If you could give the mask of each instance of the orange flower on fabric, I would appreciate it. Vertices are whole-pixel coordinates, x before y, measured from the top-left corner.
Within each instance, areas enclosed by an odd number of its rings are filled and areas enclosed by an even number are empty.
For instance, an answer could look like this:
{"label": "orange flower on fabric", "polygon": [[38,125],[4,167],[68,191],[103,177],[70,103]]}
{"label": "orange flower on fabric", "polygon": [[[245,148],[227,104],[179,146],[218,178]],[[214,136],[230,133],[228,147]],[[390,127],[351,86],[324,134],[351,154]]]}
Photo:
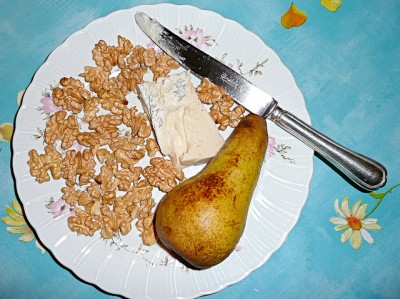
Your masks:
{"label": "orange flower on fabric", "polygon": [[281,22],[282,26],[288,29],[289,29],[293,27],[297,27],[305,23],[307,19],[307,14],[304,12],[298,9],[293,2],[292,3],[289,9],[281,18]]}
{"label": "orange flower on fabric", "polygon": [[341,217],[333,217],[329,219],[332,223],[338,225],[333,228],[337,231],[344,231],[341,236],[341,242],[345,242],[350,239],[350,243],[354,249],[358,249],[361,247],[362,239],[363,239],[372,245],[374,242],[373,238],[367,230],[379,230],[383,229],[376,223],[379,220],[370,218],[365,220],[366,214],[367,204],[362,204],[362,199],[356,202],[350,210],[348,203],[348,196],[342,202],[341,206],[339,206],[339,201],[340,200],[336,199],[334,204],[336,212]]}

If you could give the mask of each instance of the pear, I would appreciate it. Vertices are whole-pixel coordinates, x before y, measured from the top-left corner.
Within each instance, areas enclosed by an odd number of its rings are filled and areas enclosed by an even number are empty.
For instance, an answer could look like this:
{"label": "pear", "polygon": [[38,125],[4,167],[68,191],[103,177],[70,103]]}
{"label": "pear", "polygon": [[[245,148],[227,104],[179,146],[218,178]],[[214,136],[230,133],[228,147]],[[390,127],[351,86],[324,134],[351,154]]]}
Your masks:
{"label": "pear", "polygon": [[156,232],[160,241],[184,260],[188,265],[198,269],[208,268],[221,262],[227,258],[234,249],[243,233],[252,196],[257,183],[264,158],[268,141],[267,132],[267,127],[265,119],[254,114],[249,114],[243,118],[214,158],[196,175],[184,181],[166,194],[157,207],[155,219]]}

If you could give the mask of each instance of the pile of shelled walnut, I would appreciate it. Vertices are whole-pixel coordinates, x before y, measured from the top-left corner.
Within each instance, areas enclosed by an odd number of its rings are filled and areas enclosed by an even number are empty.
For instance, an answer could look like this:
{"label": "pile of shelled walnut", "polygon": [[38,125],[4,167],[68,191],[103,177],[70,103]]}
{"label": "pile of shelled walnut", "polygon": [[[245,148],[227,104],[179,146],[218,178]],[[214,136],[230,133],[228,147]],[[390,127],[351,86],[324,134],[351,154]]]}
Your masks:
{"label": "pile of shelled walnut", "polygon": [[[63,198],[74,210],[68,218],[68,226],[73,231],[90,237],[99,230],[103,238],[112,238],[116,234],[126,235],[132,230],[132,221],[137,220],[135,225],[139,232],[145,245],[153,245],[156,241],[153,224],[155,202],[152,196],[153,187],[166,193],[184,179],[184,173],[174,168],[169,160],[162,157],[156,140],[152,137],[152,129],[147,114],[130,105],[126,97],[131,92],[137,93],[137,85],[144,82],[144,76],[149,73],[153,75],[153,79],[168,76],[171,70],[179,68],[179,64],[166,54],[158,54],[154,49],[135,46],[126,38],[118,36],[118,46],[109,46],[102,40],[97,43],[91,53],[96,66],[85,66],[81,76],[87,84],[76,78],[61,78],[58,86],[52,89],[52,100],[60,109],[50,116],[44,131],[44,153],[40,154],[34,149],[29,151],[29,162],[30,172],[40,184],[52,179],[65,179],[65,185],[62,189]],[[233,100],[221,89],[205,79],[197,89],[201,102],[210,105],[210,115],[221,130],[236,126],[244,112],[243,106],[233,106]],[[149,163],[144,166],[137,165],[147,157]],[[79,151],[74,145],[79,145]]]}

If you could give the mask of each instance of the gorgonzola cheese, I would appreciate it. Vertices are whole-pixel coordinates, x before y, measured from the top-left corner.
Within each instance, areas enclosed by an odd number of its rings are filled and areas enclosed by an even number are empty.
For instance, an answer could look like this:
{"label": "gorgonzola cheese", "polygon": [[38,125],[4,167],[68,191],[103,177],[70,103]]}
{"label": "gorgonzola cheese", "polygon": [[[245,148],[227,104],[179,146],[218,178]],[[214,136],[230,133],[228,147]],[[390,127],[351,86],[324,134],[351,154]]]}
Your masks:
{"label": "gorgonzola cheese", "polygon": [[224,140],[221,136],[213,121],[201,103],[191,82],[189,71],[184,72],[164,78],[160,78],[155,82],[147,82],[139,85],[139,95],[144,109],[151,119],[154,131],[162,154],[169,156],[174,166],[179,169],[192,165],[207,163],[218,151],[222,147]]}

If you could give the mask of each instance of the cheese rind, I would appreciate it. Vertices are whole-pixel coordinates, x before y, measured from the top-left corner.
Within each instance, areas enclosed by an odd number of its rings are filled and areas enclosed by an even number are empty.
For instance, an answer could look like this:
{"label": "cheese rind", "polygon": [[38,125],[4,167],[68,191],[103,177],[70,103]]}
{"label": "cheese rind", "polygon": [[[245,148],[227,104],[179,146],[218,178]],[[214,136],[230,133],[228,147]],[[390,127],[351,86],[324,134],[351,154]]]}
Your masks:
{"label": "cheese rind", "polygon": [[174,167],[181,169],[188,166],[206,163],[213,157],[214,157],[225,141],[221,136],[213,121],[199,100],[190,79],[190,73],[187,71],[184,72],[164,78],[160,78],[155,82],[147,82],[139,85],[139,97],[142,103],[144,109],[151,119],[153,127],[161,152],[170,157]]}

